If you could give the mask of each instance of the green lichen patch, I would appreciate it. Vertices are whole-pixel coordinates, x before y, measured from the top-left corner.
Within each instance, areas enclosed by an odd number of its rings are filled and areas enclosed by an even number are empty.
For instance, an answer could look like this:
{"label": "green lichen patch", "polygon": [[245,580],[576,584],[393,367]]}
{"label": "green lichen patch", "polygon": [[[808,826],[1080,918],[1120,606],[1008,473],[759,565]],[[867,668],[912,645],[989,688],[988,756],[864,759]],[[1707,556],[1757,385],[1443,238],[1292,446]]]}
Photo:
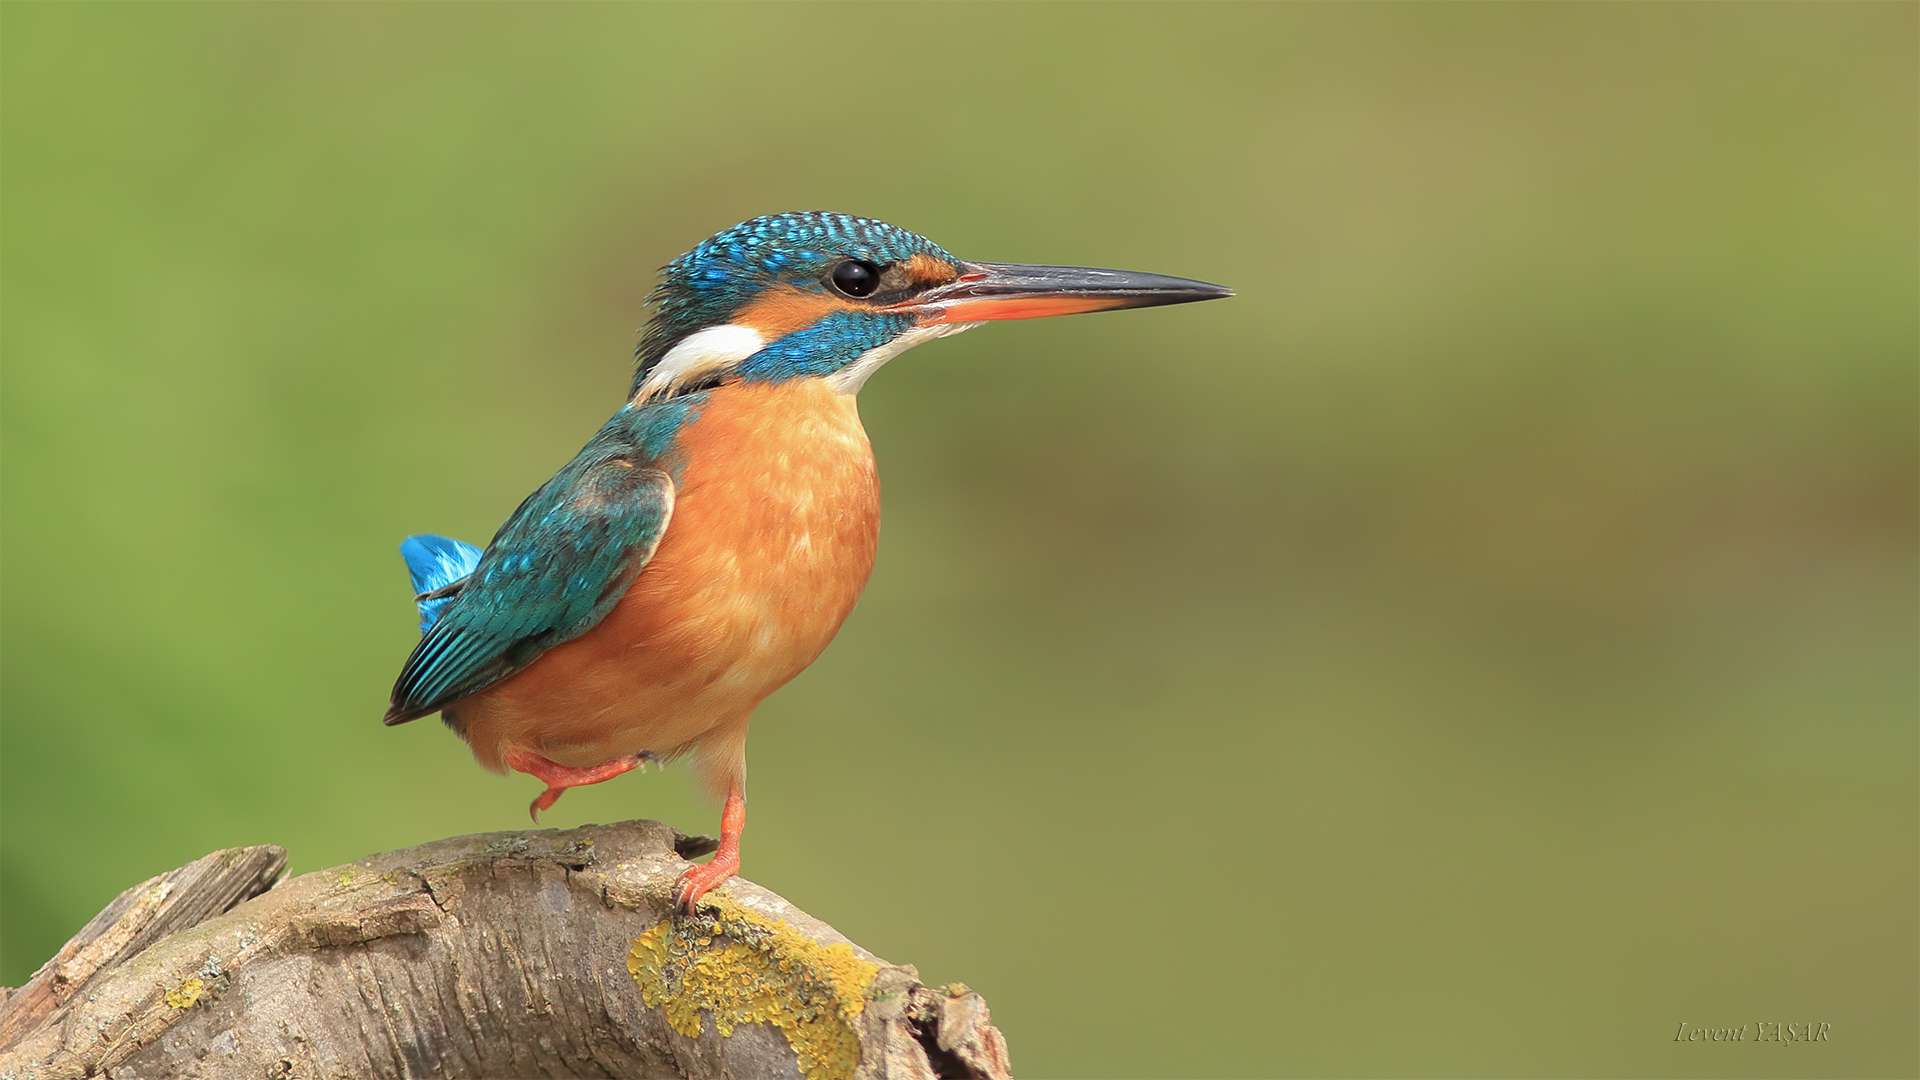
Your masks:
{"label": "green lichen patch", "polygon": [[663,1007],[670,1026],[689,1038],[702,1033],[702,1010],[712,1013],[717,1033],[728,1038],[737,1024],[768,1023],[780,1030],[794,1050],[806,1080],[845,1080],[853,1075],[861,1054],[854,1022],[865,1007],[867,992],[879,968],[857,956],[847,944],[823,945],[804,936],[781,920],[767,920],[722,895],[710,894],[697,915],[661,922],[634,941],[627,961],[647,1007]]}

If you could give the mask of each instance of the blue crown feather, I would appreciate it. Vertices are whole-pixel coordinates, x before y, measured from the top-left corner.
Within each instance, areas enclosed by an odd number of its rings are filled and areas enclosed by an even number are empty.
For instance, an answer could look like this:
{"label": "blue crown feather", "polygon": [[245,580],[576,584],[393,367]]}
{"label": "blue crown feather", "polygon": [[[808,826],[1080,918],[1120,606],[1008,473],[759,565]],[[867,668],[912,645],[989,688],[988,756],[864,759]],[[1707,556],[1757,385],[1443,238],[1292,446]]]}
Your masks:
{"label": "blue crown feather", "polygon": [[[407,537],[400,545],[400,551],[407,564],[416,596],[441,589],[470,575],[482,557],[482,549],[456,539],[430,534],[418,534]],[[426,633],[435,623],[442,608],[455,598],[448,596],[418,601],[421,618],[421,633]]]}

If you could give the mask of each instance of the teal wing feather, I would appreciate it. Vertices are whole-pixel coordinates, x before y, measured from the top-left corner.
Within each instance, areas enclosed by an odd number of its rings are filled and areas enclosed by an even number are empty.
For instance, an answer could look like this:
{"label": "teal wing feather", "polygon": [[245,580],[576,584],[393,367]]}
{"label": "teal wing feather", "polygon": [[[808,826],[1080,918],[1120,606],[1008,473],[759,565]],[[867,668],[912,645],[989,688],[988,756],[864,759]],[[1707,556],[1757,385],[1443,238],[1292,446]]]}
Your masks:
{"label": "teal wing feather", "polygon": [[409,657],[395,685],[385,721],[389,726],[434,713],[514,673],[548,649],[586,633],[612,609],[658,546],[672,513],[675,487],[669,474],[651,466],[653,457],[631,447],[590,447],[523,502],[490,544]]}

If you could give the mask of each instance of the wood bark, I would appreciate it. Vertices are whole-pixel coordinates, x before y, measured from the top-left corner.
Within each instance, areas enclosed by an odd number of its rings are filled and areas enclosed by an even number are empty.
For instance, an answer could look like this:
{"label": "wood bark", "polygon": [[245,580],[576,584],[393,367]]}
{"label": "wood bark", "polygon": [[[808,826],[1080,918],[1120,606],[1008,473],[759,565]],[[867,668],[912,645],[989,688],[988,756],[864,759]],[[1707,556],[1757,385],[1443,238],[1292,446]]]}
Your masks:
{"label": "wood bark", "polygon": [[293,1080],[376,1077],[805,1077],[809,1080],[888,1080],[1010,1076],[1006,1046],[980,996],[960,984],[930,989],[911,967],[884,962],[767,890],[737,878],[713,892],[690,917],[671,913],[672,886],[691,858],[713,850],[711,839],[686,837],[657,822],[456,837],[284,880],[285,851],[267,846],[222,850],[124,891],[0,1007],[0,1080],[218,1078]]}

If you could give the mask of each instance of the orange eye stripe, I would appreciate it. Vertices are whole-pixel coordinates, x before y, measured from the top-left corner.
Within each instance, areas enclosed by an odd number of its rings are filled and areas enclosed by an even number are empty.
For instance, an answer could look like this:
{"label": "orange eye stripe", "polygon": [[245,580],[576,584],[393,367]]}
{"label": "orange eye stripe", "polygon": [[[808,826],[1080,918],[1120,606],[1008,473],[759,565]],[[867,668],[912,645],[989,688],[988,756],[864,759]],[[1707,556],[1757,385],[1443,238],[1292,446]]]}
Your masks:
{"label": "orange eye stripe", "polygon": [[939,285],[948,283],[958,279],[959,271],[949,263],[934,256],[922,253],[913,256],[901,265],[910,280],[917,285]]}
{"label": "orange eye stripe", "polygon": [[769,342],[817,322],[831,312],[839,310],[859,310],[859,306],[824,293],[807,292],[788,286],[776,286],[735,313],[730,322],[752,328]]}

